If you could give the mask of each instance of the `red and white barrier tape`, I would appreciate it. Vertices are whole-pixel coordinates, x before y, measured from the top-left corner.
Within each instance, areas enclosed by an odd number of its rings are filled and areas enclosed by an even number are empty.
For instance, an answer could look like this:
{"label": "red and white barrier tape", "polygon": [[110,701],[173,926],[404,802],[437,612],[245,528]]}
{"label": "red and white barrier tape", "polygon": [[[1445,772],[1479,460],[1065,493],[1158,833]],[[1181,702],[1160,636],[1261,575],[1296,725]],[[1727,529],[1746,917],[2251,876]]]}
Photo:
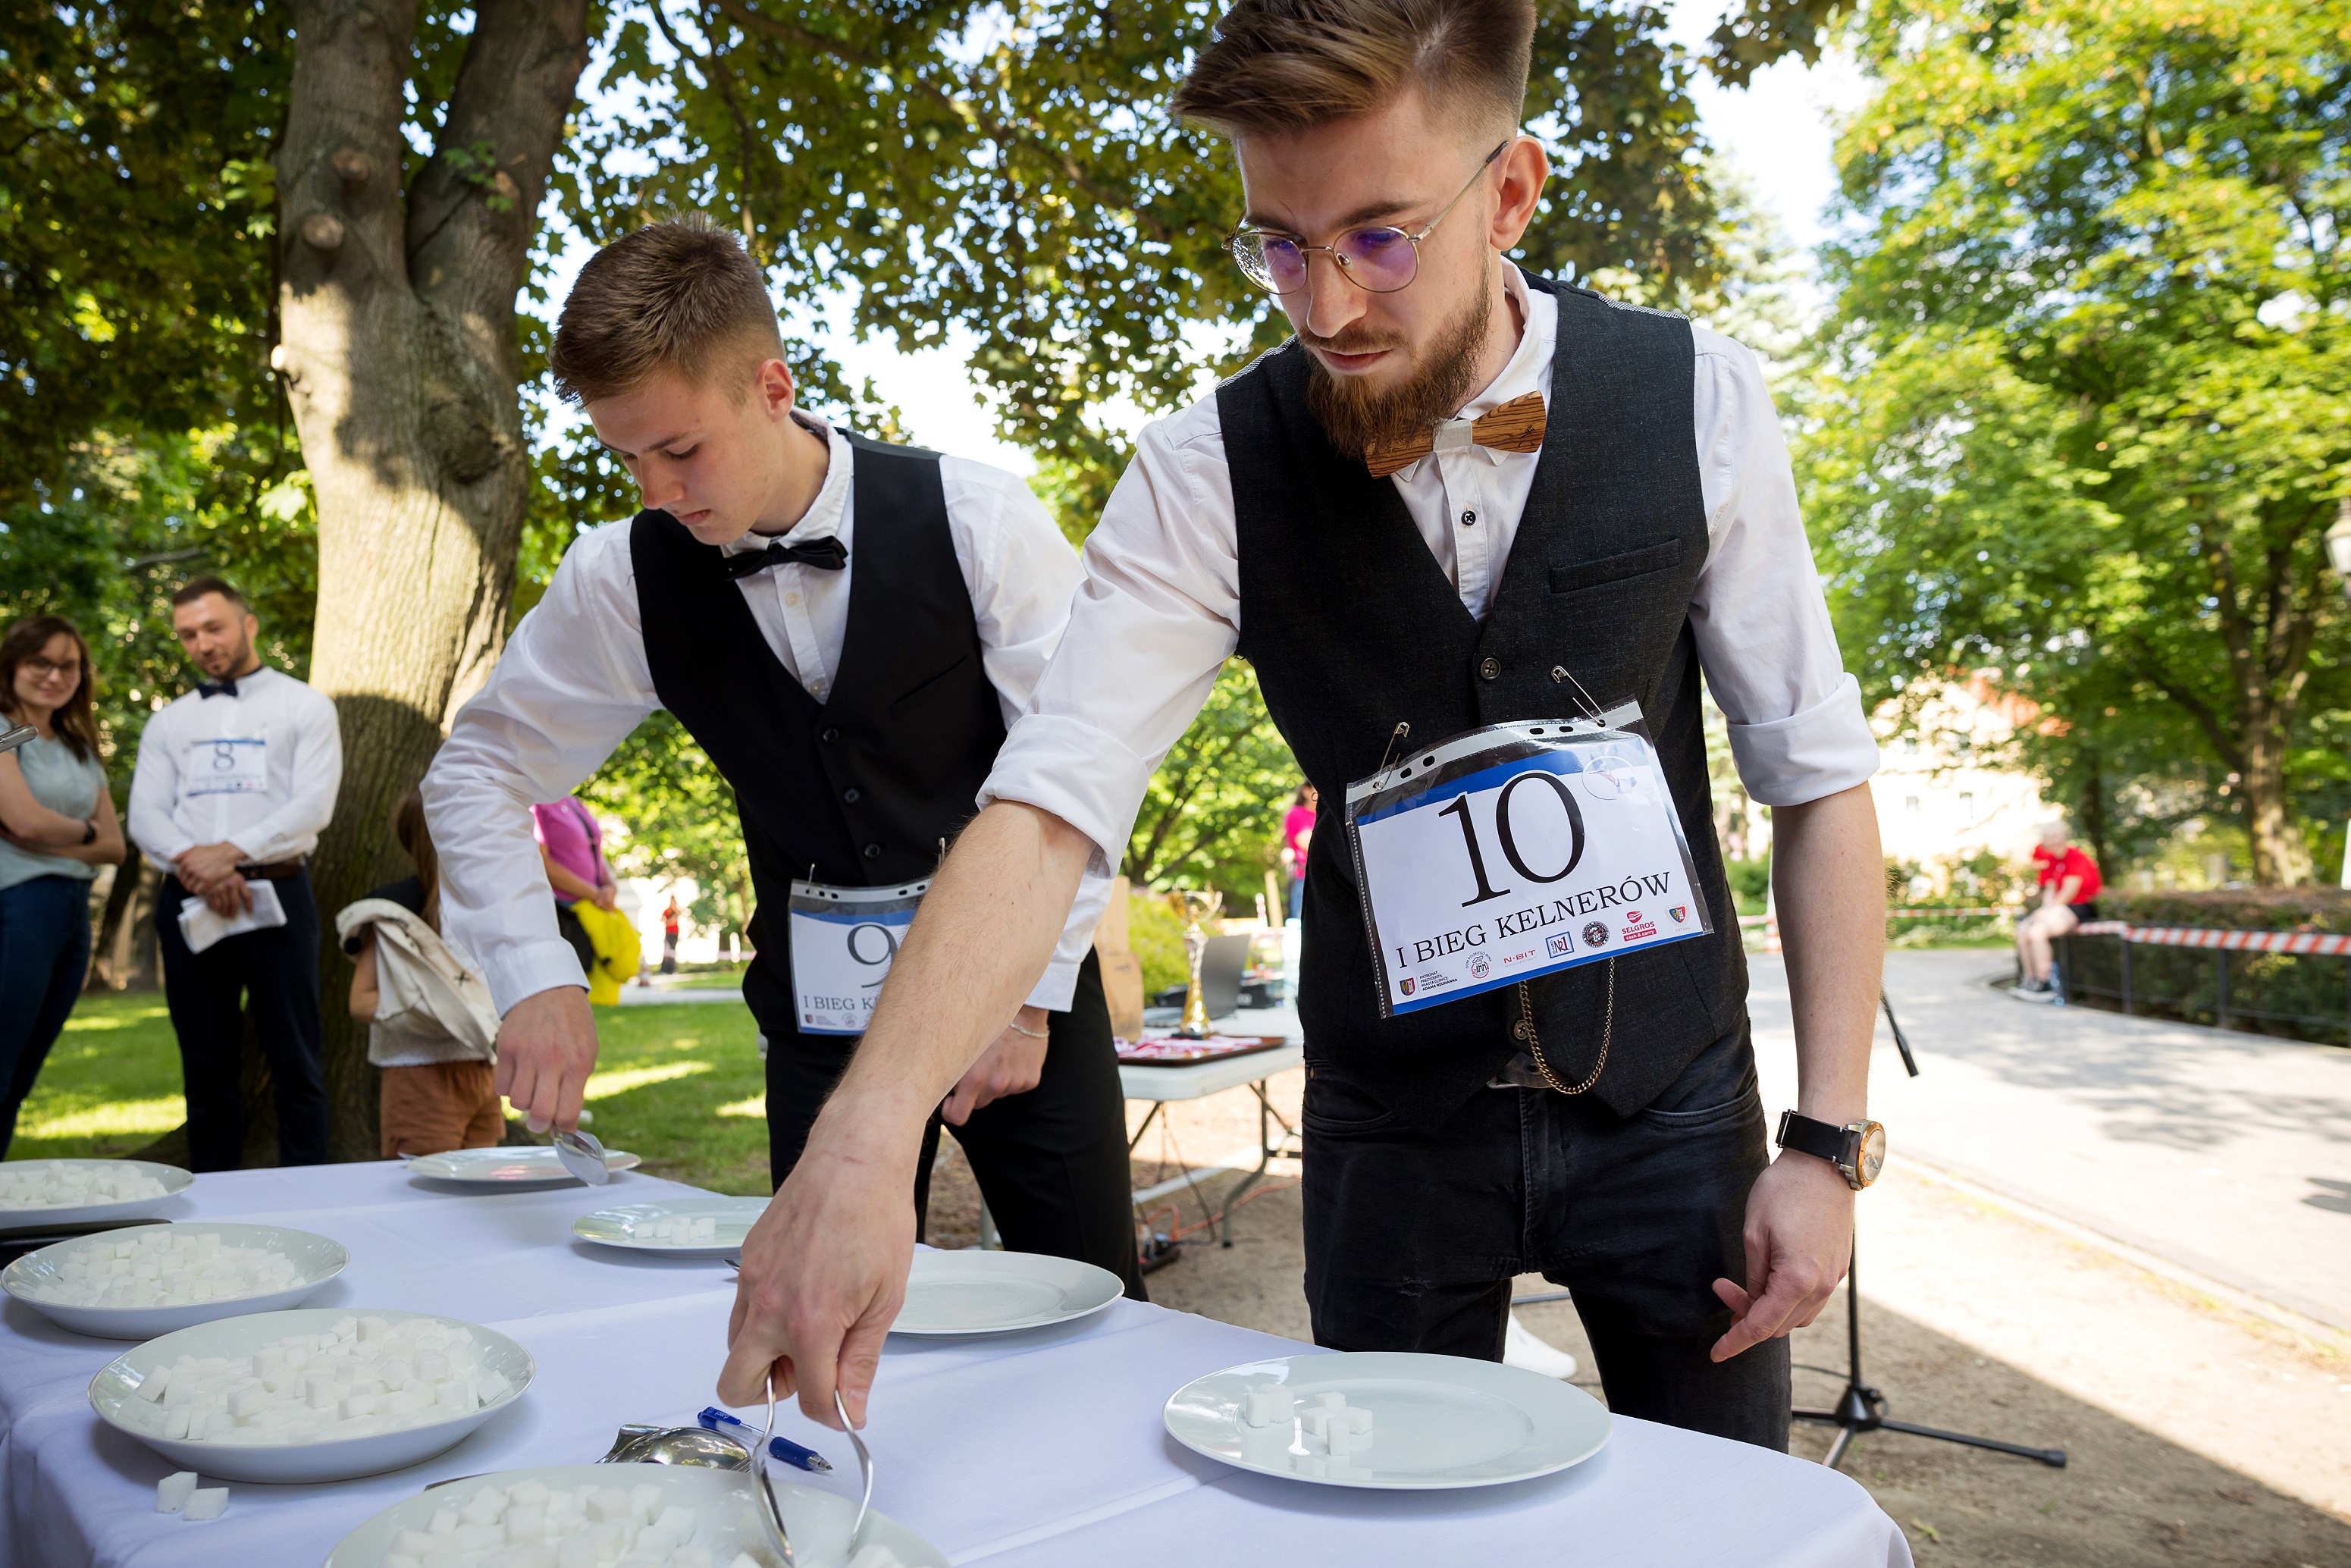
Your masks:
{"label": "red and white barrier tape", "polygon": [[2132,943],[2237,951],[2255,951],[2312,956],[2351,956],[2351,935],[2176,926],[2143,926],[2121,921],[2096,921],[2077,925],[2074,936],[2118,936]]}

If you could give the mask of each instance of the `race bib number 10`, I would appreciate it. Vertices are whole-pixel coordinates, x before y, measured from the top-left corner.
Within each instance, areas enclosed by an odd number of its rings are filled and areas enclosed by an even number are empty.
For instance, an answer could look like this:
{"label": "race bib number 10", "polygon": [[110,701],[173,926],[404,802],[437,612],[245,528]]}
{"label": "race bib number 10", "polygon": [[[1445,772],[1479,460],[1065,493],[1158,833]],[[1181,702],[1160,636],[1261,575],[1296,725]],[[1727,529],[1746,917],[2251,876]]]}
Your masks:
{"label": "race bib number 10", "polygon": [[1636,705],[1625,705],[1593,720],[1531,721],[1489,727],[1449,738],[1348,788],[1345,814],[1384,1017],[1416,1010],[1565,968],[1710,933],[1711,925],[1681,827]]}
{"label": "race bib number 10", "polygon": [[791,885],[789,915],[790,963],[802,1033],[861,1035],[868,1025],[880,990],[929,882],[883,888],[845,887],[796,881]]}

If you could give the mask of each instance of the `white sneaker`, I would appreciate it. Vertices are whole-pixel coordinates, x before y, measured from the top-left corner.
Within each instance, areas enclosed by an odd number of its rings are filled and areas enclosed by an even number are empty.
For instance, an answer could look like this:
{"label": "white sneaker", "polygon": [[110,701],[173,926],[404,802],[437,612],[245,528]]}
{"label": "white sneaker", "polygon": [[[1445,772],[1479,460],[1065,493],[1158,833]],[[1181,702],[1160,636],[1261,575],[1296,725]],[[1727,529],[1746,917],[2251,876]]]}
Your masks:
{"label": "white sneaker", "polygon": [[2012,999],[2037,1004],[2051,1004],[2057,1000],[2057,994],[2052,987],[2035,990],[2026,984],[2021,984],[2011,988],[2008,993]]}
{"label": "white sneaker", "polygon": [[1562,1380],[1572,1378],[1579,1366],[1573,1355],[1549,1343],[1526,1328],[1512,1312],[1508,1320],[1504,1361],[1505,1364]]}

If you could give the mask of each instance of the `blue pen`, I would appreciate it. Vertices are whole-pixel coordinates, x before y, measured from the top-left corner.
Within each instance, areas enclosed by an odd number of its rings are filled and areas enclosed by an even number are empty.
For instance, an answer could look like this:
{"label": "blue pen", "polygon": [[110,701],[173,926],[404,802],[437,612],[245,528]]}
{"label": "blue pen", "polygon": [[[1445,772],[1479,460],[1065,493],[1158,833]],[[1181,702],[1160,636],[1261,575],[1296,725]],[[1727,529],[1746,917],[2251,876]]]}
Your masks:
{"label": "blue pen", "polygon": [[[780,1437],[769,1438],[768,1449],[776,1459],[810,1472],[831,1473],[833,1468],[821,1455]],[[756,1444],[757,1430],[723,1409],[712,1406],[702,1410],[696,1419],[704,1428],[715,1431],[728,1427],[740,1428],[742,1432],[754,1434],[749,1441]]]}

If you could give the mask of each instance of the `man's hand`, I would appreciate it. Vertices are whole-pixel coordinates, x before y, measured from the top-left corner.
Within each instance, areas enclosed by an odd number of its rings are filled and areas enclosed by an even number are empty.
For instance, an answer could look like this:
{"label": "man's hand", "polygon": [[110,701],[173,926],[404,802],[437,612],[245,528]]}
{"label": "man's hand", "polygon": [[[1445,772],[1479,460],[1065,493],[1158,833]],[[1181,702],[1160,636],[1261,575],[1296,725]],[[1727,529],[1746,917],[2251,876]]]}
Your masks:
{"label": "man's hand", "polygon": [[185,888],[210,900],[215,884],[236,876],[238,866],[246,862],[245,852],[235,843],[225,842],[193,847],[181,852],[174,860],[175,873]]}
{"label": "man's hand", "polygon": [[245,878],[232,870],[225,877],[213,882],[201,895],[213,911],[226,920],[251,910],[253,900],[249,885]]}
{"label": "man's hand", "polygon": [[568,985],[527,997],[506,1014],[498,1030],[495,1089],[524,1113],[528,1127],[534,1134],[546,1132],[550,1125],[570,1130],[578,1125],[585,1083],[598,1058],[598,1041],[586,991]]}
{"label": "man's hand", "polygon": [[888,1329],[902,1305],[914,1247],[912,1139],[854,1134],[838,1148],[813,1134],[807,1152],[746,1239],[728,1332],[729,1354],[716,1390],[722,1403],[738,1406],[763,1403],[771,1385],[778,1398],[798,1392],[804,1415],[822,1425],[839,1427],[832,1401],[836,1378],[853,1423],[864,1425],[867,1398]]}
{"label": "man's hand", "polygon": [[960,1080],[942,1108],[944,1118],[950,1125],[964,1126],[972,1113],[998,1099],[1028,1092],[1039,1085],[1050,1040],[1033,1036],[1047,1034],[1050,1016],[1044,1009],[1024,1005],[1016,1016],[1015,1026],[1004,1030]]}
{"label": "man's hand", "polygon": [[1744,1228],[1747,1287],[1719,1278],[1713,1290],[1736,1315],[1732,1326],[1712,1349],[1711,1359],[1721,1363],[1756,1344],[1812,1323],[1844,1277],[1851,1254],[1855,1194],[1833,1165],[1810,1155],[1784,1151],[1750,1188]]}

